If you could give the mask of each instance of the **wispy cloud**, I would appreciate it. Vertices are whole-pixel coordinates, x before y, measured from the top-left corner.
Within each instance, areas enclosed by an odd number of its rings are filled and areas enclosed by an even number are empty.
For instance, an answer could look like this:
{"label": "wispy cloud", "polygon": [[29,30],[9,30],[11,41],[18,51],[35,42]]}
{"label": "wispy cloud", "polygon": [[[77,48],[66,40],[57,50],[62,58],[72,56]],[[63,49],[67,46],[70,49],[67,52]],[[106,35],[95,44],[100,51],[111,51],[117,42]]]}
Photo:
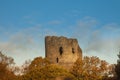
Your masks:
{"label": "wispy cloud", "polygon": [[[75,28],[76,28],[75,31],[74,35],[79,39],[80,44],[83,48],[83,54],[88,55],[95,53],[93,56],[95,55],[97,56],[101,56],[102,54],[102,59],[103,58],[106,58],[104,57],[103,56],[106,56],[107,59],[108,61],[113,63],[116,62],[115,59],[116,58],[118,53],[118,49],[120,48],[120,38],[118,34],[120,34],[120,25],[119,25],[116,23],[112,23],[103,25],[99,25],[99,22],[95,19],[90,17],[86,17],[78,21]],[[114,57],[110,60],[109,61],[109,57]]]}
{"label": "wispy cloud", "polygon": [[[22,64],[26,59],[30,59],[31,52],[35,52],[33,51],[36,50],[38,51],[36,45],[36,44],[32,38],[30,37],[28,36],[30,35],[17,34],[12,36],[11,36],[9,40],[8,41],[0,42],[0,51],[1,49],[3,53],[8,55],[9,56],[13,57],[15,60],[16,63],[17,61],[17,64]],[[25,57],[27,58],[24,58]]]}
{"label": "wispy cloud", "polygon": [[[89,37],[90,39],[90,35],[91,37],[94,33],[95,35],[95,32],[100,32],[96,30],[97,24],[98,24],[97,20],[96,20],[92,18],[87,16],[88,17],[84,17],[83,19],[78,20],[73,30],[74,30],[74,37],[75,35],[78,39],[79,37],[79,40],[83,42],[84,41],[87,42],[88,40]],[[86,40],[87,40],[87,41],[86,41]]]}
{"label": "wispy cloud", "polygon": [[[69,26],[72,28],[68,29],[70,27],[65,27],[64,29],[66,33],[63,36],[67,35],[70,36],[77,38],[81,47],[83,51],[83,55],[86,55],[99,56],[103,59],[105,59],[112,63],[116,62],[115,60],[117,56],[116,56],[118,52],[117,52],[120,47],[120,36],[119,38],[120,30],[120,25],[116,23],[112,23],[108,24],[100,25],[100,22],[95,19],[95,18],[88,16],[85,17],[76,21],[76,24],[72,25]],[[11,35],[12,30],[8,31],[10,30],[7,31],[8,36],[5,36],[8,38],[4,41],[5,40],[0,40],[0,50],[3,50],[3,52],[10,56],[15,57],[15,61],[19,64],[21,64],[27,59],[31,59],[37,56],[44,56],[45,51],[44,46],[44,37],[47,35],[56,35],[60,34],[61,36],[62,32],[58,32],[52,28],[46,27],[46,25],[44,25],[37,23],[35,23],[31,25],[33,27],[27,27],[23,29],[17,31],[16,33],[12,34]],[[53,25],[64,24],[62,21],[57,20],[53,20],[53,21],[46,22],[47,26],[49,25]],[[62,27],[58,27],[56,28],[60,28]],[[6,35],[1,35],[4,36]],[[18,63],[19,62],[21,63]]]}
{"label": "wispy cloud", "polygon": [[[0,49],[1,51],[9,56],[13,57],[14,58],[16,63],[19,65],[21,65],[24,61],[28,59],[32,59],[38,56],[42,56],[44,57],[45,50],[44,47],[45,47],[44,44],[44,37],[47,35],[51,35],[55,34],[54,35],[58,33],[55,33],[55,31],[48,29],[47,29],[42,26],[40,25],[42,24],[35,24],[34,26],[22,29],[17,32],[13,34],[10,33],[12,32],[8,30],[8,34],[10,35],[8,35],[6,40],[0,40]],[[4,36],[6,35],[1,35]]]}
{"label": "wispy cloud", "polygon": [[68,16],[72,18],[72,17],[76,17],[80,16],[82,12],[79,10],[76,9],[69,11],[63,15]]}
{"label": "wispy cloud", "polygon": [[57,25],[62,23],[62,21],[56,20],[52,20],[54,21],[49,21],[48,24],[53,25]]}
{"label": "wispy cloud", "polygon": [[[43,36],[42,32],[41,27],[37,26],[33,26],[35,27],[32,27],[21,30],[15,34],[12,34],[8,36],[10,37],[6,39],[8,40],[0,41],[0,50],[2,50],[2,52],[10,56],[14,57],[16,63],[18,64],[22,64],[26,59],[30,59],[35,57],[36,56],[44,56],[44,49],[43,40]],[[38,43],[39,40],[39,45]],[[33,55],[34,54],[36,55]]]}

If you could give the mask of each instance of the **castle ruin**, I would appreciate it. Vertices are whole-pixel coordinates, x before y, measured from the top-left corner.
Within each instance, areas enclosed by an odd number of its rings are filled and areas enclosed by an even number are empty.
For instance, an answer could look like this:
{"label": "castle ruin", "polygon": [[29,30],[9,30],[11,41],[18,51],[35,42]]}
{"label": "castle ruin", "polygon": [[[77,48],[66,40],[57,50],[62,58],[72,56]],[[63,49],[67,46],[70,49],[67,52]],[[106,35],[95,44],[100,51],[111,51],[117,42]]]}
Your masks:
{"label": "castle ruin", "polygon": [[46,50],[45,55],[48,60],[50,60],[50,62],[54,64],[58,64],[65,67],[69,67],[72,66],[75,61],[79,58],[83,59],[82,58],[82,51],[78,44],[78,43],[77,39],[73,39],[71,38],[69,39],[65,37],[61,36],[62,37],[50,36],[46,36],[45,39],[45,52]]}

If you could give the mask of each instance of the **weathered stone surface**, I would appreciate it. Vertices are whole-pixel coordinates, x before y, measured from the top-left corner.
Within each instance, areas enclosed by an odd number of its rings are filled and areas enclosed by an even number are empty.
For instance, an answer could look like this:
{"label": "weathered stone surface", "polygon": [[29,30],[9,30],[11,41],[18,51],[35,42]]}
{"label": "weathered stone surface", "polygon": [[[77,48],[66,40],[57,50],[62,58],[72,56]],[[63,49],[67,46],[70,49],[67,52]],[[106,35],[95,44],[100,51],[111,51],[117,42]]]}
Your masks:
{"label": "weathered stone surface", "polygon": [[62,37],[50,36],[46,36],[45,39],[45,47],[46,51],[45,49],[46,53],[46,57],[53,63],[61,65],[68,68],[73,65],[74,62],[79,58],[83,59],[82,58],[82,51],[78,44],[78,43],[77,39],[75,39],[69,38],[69,39],[65,37],[61,36]]}

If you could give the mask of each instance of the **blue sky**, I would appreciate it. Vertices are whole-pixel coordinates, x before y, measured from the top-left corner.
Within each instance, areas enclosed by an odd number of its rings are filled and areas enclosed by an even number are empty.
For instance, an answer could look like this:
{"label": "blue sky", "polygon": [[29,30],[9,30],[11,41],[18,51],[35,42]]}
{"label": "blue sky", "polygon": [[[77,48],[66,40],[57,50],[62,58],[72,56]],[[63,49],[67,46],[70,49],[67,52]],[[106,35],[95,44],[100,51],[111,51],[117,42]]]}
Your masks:
{"label": "blue sky", "polygon": [[73,37],[78,39],[79,44],[83,51],[83,55],[92,56],[97,56],[109,62],[110,63],[116,63],[117,59],[117,55],[120,49],[120,35],[119,37],[120,31],[120,1],[118,0],[73,0],[33,0],[2,0],[0,2],[0,33],[1,31],[0,38],[0,50],[5,54],[14,58],[16,63],[16,64],[21,65],[25,60],[32,59],[38,56],[43,56],[43,58],[45,53],[44,48],[44,38],[46,35],[65,36],[69,38]]}

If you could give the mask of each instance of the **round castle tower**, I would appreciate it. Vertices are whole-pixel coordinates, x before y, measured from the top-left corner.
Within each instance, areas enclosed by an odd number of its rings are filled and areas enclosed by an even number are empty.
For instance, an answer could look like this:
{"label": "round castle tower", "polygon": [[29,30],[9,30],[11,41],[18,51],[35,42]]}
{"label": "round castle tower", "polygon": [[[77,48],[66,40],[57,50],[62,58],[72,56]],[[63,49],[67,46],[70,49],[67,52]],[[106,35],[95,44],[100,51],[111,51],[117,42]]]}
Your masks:
{"label": "round castle tower", "polygon": [[78,43],[77,39],[73,39],[71,38],[69,39],[65,37],[48,36],[46,36],[45,39],[45,47],[46,55],[45,53],[46,59],[47,57],[49,61],[54,64],[58,64],[65,67],[69,67],[72,66],[75,61],[79,58],[83,59],[82,58],[82,51],[78,44]]}

